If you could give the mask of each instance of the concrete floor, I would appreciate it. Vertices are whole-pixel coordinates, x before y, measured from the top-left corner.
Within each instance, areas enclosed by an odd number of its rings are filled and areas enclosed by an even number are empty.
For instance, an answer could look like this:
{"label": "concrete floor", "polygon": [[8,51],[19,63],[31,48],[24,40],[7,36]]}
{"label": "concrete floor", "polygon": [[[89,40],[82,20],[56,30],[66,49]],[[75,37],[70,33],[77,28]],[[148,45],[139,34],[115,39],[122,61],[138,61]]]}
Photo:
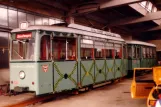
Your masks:
{"label": "concrete floor", "polygon": [[[58,107],[65,107],[63,106],[70,107],[146,107],[146,99],[132,99],[130,93],[130,87],[132,79],[125,79],[120,82],[102,87],[97,88],[93,90],[76,95],[69,95],[62,97],[58,97],[52,101],[41,104],[36,105],[36,107],[52,107],[56,105]],[[0,96],[0,107],[7,106],[5,105],[21,102],[25,100],[29,99],[33,97],[33,94],[31,93],[25,93],[27,94],[22,94],[14,96],[8,97],[10,96]],[[152,76],[151,74],[150,76]]]}
{"label": "concrete floor", "polygon": [[122,81],[122,82],[107,86],[95,89],[94,90],[77,95],[66,98],[57,99],[53,101],[39,105],[36,106],[39,107],[52,107],[56,105],[58,107],[65,107],[63,106],[70,107],[146,107],[146,99],[138,99],[140,100],[133,99],[131,98],[130,91],[131,80],[127,79],[126,79]]}
{"label": "concrete floor", "polygon": [[9,69],[5,68],[7,69],[0,69],[0,85],[5,85],[3,84],[9,83]]}
{"label": "concrete floor", "polygon": [[13,96],[8,97],[10,96],[2,96],[4,95],[0,96],[0,107],[3,107],[8,105],[13,104],[24,101],[28,99],[33,98],[33,94],[31,93],[26,93],[24,94]]}

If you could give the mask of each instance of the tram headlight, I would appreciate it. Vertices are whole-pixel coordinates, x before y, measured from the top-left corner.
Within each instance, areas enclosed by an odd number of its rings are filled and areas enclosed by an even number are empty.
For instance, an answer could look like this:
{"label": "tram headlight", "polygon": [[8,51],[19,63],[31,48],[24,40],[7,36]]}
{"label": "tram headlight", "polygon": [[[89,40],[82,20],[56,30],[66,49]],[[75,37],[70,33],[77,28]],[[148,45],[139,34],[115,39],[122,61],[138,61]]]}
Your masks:
{"label": "tram headlight", "polygon": [[24,71],[20,71],[19,74],[20,79],[24,79],[25,77],[25,72]]}

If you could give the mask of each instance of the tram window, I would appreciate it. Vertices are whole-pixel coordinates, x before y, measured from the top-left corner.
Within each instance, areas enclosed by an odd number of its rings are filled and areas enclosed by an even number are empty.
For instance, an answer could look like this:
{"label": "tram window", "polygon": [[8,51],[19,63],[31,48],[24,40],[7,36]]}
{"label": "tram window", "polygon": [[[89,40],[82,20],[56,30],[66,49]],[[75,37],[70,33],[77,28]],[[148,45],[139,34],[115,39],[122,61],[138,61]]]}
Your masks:
{"label": "tram window", "polygon": [[73,39],[69,39],[67,40],[68,44],[67,49],[67,54],[68,60],[76,60],[76,42],[75,38],[71,38]]}
{"label": "tram window", "polygon": [[68,38],[58,37],[54,37],[53,42],[53,59],[56,60],[76,60],[76,39],[74,38]]}
{"label": "tram window", "polygon": [[141,55],[140,51],[140,47],[137,46],[137,50],[136,57],[139,58],[140,58],[140,53]]}
{"label": "tram window", "polygon": [[42,35],[41,42],[41,48],[40,46],[41,55],[40,59],[43,60],[50,60],[50,54],[51,56],[50,51],[50,36],[46,35],[44,35],[43,37]]}
{"label": "tram window", "polygon": [[83,39],[81,41],[81,59],[93,59],[94,57],[94,51],[93,40]]}
{"label": "tram window", "polygon": [[153,58],[156,58],[156,48],[153,48],[152,50],[153,54],[152,52],[153,55]]}
{"label": "tram window", "polygon": [[132,58],[132,46],[130,44],[128,47],[128,58]]}
{"label": "tram window", "polygon": [[146,50],[146,58],[149,58],[150,50],[149,52],[149,47],[147,47]]}
{"label": "tram window", "polygon": [[112,43],[106,43],[105,48],[106,59],[107,58],[114,58],[114,44]]}
{"label": "tram window", "polygon": [[95,58],[103,58],[104,48],[104,43],[103,42],[95,41],[94,45],[95,47],[94,51],[95,49]]}
{"label": "tram window", "polygon": [[34,47],[35,44],[34,39],[29,39],[31,40],[27,39],[23,39],[25,40],[14,40],[12,43],[12,50],[11,59],[32,59],[33,61],[34,55],[34,49],[35,45]]}
{"label": "tram window", "polygon": [[142,54],[143,58],[146,58],[146,48],[144,47],[142,47]]}
{"label": "tram window", "polygon": [[115,50],[116,54],[115,52],[115,58],[118,59],[122,58],[122,45],[120,44],[115,44]]}
{"label": "tram window", "polygon": [[24,55],[23,57],[23,46],[22,42],[18,41],[13,41],[12,44],[12,57],[11,55],[12,59],[23,59]]}

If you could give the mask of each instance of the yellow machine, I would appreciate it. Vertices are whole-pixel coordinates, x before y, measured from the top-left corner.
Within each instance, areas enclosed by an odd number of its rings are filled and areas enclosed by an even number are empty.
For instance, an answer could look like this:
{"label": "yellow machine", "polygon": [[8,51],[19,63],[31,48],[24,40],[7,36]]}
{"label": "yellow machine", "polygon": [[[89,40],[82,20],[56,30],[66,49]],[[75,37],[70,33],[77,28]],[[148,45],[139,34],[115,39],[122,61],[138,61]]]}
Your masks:
{"label": "yellow machine", "polygon": [[[147,107],[155,107],[155,104],[158,98],[158,95],[161,94],[161,67],[155,67],[151,68],[136,68],[134,69],[133,80],[131,86],[131,97],[135,99],[143,98],[147,98]],[[139,70],[148,70],[152,71],[153,75],[152,74],[148,74],[145,76],[136,76],[136,73],[139,72],[141,71]]]}

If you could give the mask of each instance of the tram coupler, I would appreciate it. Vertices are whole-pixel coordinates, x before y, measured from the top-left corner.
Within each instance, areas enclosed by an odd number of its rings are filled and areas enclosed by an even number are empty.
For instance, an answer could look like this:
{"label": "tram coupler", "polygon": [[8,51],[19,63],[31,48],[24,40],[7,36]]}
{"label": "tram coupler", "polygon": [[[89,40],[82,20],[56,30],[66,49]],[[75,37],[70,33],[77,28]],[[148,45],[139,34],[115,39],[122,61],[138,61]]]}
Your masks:
{"label": "tram coupler", "polygon": [[16,86],[15,88],[14,86],[14,91],[17,92],[24,92],[29,90],[29,87],[20,87]]}

